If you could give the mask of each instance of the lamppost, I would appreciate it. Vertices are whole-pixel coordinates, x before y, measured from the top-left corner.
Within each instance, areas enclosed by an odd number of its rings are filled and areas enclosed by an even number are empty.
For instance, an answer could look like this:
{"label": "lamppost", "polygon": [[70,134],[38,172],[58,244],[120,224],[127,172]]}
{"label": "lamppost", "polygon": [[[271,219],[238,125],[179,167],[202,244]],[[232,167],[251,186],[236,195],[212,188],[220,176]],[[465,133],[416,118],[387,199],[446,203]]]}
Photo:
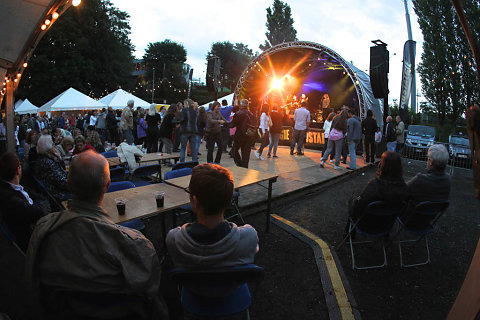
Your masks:
{"label": "lamppost", "polygon": [[154,81],[155,77],[155,67],[152,68],[153,73],[152,80],[152,103],[154,103],[154,99],[155,83]]}

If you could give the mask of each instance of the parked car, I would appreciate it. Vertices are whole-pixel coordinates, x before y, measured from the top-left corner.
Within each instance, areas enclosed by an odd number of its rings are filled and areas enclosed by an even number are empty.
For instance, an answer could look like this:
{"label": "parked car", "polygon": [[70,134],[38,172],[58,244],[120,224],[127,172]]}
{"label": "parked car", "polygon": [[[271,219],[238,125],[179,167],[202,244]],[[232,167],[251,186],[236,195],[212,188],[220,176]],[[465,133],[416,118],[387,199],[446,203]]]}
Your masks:
{"label": "parked car", "polygon": [[428,148],[435,143],[436,131],[435,127],[419,125],[410,125],[407,132],[405,141],[404,154],[409,157],[416,158],[421,158],[426,157],[428,152]]}
{"label": "parked car", "polygon": [[464,135],[455,135],[449,135],[449,152],[452,165],[460,167],[470,167],[472,159],[469,141],[468,137]]}

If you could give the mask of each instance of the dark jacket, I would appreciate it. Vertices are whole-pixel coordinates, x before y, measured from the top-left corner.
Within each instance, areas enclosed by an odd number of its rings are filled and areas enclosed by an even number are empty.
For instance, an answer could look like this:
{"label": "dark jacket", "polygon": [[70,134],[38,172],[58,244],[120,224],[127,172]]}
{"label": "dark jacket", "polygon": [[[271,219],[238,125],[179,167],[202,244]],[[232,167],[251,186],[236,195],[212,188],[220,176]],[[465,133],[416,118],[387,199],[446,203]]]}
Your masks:
{"label": "dark jacket", "polygon": [[188,107],[187,108],[183,108],[181,113],[179,122],[181,126],[181,133],[184,134],[195,134],[198,132],[197,127],[197,119],[198,115],[196,110],[192,108]]}
{"label": "dark jacket", "polygon": [[357,116],[353,116],[347,120],[347,126],[348,130],[347,135],[347,140],[350,141],[356,141],[356,142],[360,141],[362,137],[361,124],[359,119]]}
{"label": "dark jacket", "polygon": [[374,137],[377,127],[377,122],[371,117],[367,117],[367,118],[363,120],[361,125],[362,131],[362,132],[365,136]]}
{"label": "dark jacket", "polygon": [[108,112],[105,119],[106,124],[106,128],[109,130],[114,130],[118,128],[118,124],[117,126],[118,121],[114,113],[112,112]]}
{"label": "dark jacket", "polygon": [[162,138],[167,138],[171,139],[175,124],[173,122],[175,115],[172,113],[165,116],[161,124],[160,129],[159,136]]}
{"label": "dark jacket", "polygon": [[158,130],[158,124],[160,123],[161,119],[160,115],[157,113],[156,112],[154,116],[147,114],[145,118],[145,119],[147,123],[147,134],[149,134],[156,133]]}
{"label": "dark jacket", "polygon": [[30,197],[34,200],[34,204],[32,206],[21,192],[13,189],[8,183],[0,180],[0,186],[1,218],[6,224],[15,237],[17,244],[25,251],[26,251],[34,226],[39,218],[41,218],[45,214],[48,209],[40,202],[36,202],[31,192],[28,192]]}
{"label": "dark jacket", "polygon": [[392,120],[391,122],[388,122],[386,128],[385,137],[387,142],[391,142],[396,141],[396,127]]}
{"label": "dark jacket", "polygon": [[233,127],[237,128],[234,135],[234,141],[240,142],[241,141],[247,141],[253,139],[245,134],[249,127],[254,127],[255,121],[253,114],[246,108],[243,108],[238,111],[234,115],[229,127],[233,128]]}
{"label": "dark jacket", "polygon": [[346,132],[347,125],[346,121],[346,117],[341,115],[343,112],[347,112],[343,110],[341,114],[336,115],[332,121],[332,125],[331,127],[336,129],[337,130],[342,132]]}
{"label": "dark jacket", "polygon": [[270,113],[270,115],[272,122],[272,127],[270,127],[270,131],[272,134],[279,133],[281,132],[283,123],[283,118],[282,113],[273,111],[273,112]]}

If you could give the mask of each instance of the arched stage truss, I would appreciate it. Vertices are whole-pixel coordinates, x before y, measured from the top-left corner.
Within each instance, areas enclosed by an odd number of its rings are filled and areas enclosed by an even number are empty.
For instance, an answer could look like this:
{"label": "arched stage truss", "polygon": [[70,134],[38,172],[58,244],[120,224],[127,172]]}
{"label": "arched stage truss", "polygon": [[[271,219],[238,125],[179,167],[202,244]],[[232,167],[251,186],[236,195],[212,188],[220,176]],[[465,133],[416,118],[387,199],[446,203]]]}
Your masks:
{"label": "arched stage truss", "polygon": [[248,98],[247,85],[252,78],[252,74],[256,73],[259,65],[268,60],[275,55],[283,51],[289,51],[307,50],[312,57],[318,57],[318,59],[333,61],[336,65],[333,69],[338,69],[342,68],[347,74],[354,86],[358,100],[359,114],[360,118],[365,118],[367,109],[372,109],[378,118],[381,109],[378,100],[373,98],[373,96],[368,75],[343,59],[339,54],[327,47],[320,44],[306,41],[298,41],[280,44],[265,51],[248,64],[243,72],[235,88],[233,102],[238,103],[239,99]]}

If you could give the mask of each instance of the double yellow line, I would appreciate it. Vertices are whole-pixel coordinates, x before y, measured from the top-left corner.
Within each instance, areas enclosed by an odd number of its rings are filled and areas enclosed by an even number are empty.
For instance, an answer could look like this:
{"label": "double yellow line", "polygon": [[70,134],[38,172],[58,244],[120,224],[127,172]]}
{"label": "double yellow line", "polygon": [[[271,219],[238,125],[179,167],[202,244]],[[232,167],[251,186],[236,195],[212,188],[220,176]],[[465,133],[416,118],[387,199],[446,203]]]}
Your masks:
{"label": "double yellow line", "polygon": [[[342,320],[355,320],[352,307],[339,272],[333,255],[328,245],[319,237],[314,234],[290,221],[272,213],[272,217],[276,221],[284,224],[295,230],[311,240],[321,249],[324,263],[329,275],[332,287],[332,291],[334,292],[340,314]],[[322,263],[322,262],[317,259],[317,263]]]}

